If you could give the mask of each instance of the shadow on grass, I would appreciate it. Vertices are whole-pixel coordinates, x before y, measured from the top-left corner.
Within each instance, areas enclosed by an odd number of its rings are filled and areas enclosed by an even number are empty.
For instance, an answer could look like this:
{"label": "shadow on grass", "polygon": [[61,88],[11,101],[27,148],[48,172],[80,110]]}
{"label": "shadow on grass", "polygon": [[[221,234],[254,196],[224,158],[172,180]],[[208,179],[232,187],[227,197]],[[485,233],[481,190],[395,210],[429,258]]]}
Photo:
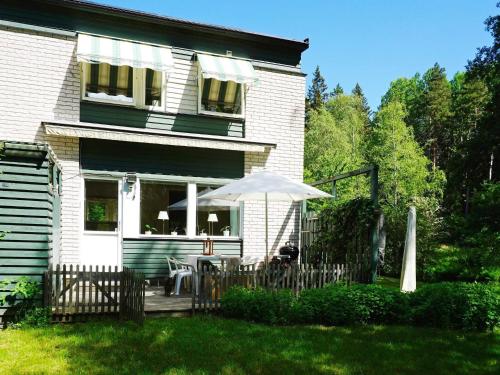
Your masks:
{"label": "shadow on grass", "polygon": [[[306,327],[274,327],[208,317],[147,320],[143,328],[130,323],[103,322],[62,326],[24,331],[26,339],[45,341],[44,348],[54,342],[54,355],[64,353],[65,371],[72,373],[123,374],[196,373],[229,373],[290,374],[317,373],[364,374],[499,374],[500,337],[498,333],[480,334],[422,328],[389,326],[373,326],[342,328],[314,326]],[[42,366],[38,371],[45,372]]]}

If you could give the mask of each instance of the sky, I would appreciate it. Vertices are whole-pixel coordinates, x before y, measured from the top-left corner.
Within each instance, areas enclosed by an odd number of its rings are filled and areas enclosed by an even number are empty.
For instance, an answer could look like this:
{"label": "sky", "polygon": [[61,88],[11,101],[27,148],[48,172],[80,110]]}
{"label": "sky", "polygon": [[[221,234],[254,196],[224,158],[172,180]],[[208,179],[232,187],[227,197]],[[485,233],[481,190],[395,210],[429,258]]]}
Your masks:
{"label": "sky", "polygon": [[446,69],[449,79],[458,71],[464,70],[467,60],[473,58],[478,47],[491,44],[492,39],[485,30],[484,21],[487,17],[498,13],[495,0],[311,0],[307,1],[285,0],[255,0],[251,1],[219,0],[215,2],[188,0],[94,0],[95,2],[144,11],[173,17],[242,29],[250,31],[301,40],[309,38],[311,47],[303,53],[302,69],[308,76],[308,86],[314,69],[318,64],[330,90],[338,83],[349,93],[356,83],[360,84],[373,110],[377,108],[391,81],[400,77],[409,77],[418,72],[423,73],[436,62]]}

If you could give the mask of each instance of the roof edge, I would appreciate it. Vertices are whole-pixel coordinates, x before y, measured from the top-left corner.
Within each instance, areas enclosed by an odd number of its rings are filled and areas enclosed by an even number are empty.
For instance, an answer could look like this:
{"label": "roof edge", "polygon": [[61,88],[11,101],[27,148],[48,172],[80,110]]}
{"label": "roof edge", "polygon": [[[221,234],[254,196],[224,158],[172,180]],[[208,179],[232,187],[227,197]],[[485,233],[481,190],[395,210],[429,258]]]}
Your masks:
{"label": "roof edge", "polygon": [[254,40],[270,43],[283,44],[302,52],[309,48],[309,38],[303,41],[248,31],[216,25],[192,21],[141,11],[101,4],[85,0],[40,0],[40,1],[59,6],[75,8],[88,11],[113,15],[128,18],[140,19],[146,22],[166,25],[175,27],[196,29],[203,32],[208,32],[216,34],[224,34],[236,38]]}

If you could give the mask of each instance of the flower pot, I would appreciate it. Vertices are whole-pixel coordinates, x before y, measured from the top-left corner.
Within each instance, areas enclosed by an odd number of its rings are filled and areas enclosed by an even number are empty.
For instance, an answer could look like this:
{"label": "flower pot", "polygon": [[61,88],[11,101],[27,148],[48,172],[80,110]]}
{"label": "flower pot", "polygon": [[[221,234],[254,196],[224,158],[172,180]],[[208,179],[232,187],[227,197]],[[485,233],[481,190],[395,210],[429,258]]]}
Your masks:
{"label": "flower pot", "polygon": [[173,236],[177,236],[177,232],[176,231],[172,231],[171,234]]}
{"label": "flower pot", "polygon": [[227,237],[230,236],[230,231],[228,230],[224,230],[223,233],[223,235]]}
{"label": "flower pot", "polygon": [[152,235],[152,231],[145,231],[145,235]]}

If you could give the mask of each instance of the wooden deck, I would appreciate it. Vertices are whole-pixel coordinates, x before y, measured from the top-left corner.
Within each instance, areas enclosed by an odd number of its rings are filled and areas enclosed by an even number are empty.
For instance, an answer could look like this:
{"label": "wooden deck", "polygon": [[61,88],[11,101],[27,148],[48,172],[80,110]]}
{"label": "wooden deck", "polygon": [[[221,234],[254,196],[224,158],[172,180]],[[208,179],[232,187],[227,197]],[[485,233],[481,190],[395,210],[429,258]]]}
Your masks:
{"label": "wooden deck", "polygon": [[165,313],[183,313],[190,314],[192,311],[192,294],[182,294],[178,296],[173,295],[169,297],[164,296],[164,287],[148,286],[145,292],[145,302],[144,309],[146,314]]}

